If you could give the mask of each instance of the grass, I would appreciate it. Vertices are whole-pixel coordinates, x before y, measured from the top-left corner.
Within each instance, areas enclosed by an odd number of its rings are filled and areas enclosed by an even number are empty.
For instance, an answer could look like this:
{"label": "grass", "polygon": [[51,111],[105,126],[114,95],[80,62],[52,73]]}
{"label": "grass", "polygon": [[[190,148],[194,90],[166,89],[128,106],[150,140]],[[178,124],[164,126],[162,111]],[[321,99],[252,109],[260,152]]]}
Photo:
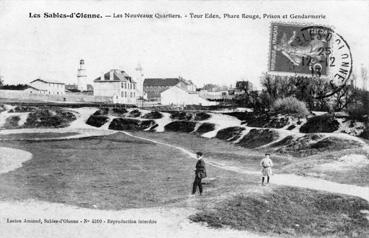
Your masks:
{"label": "grass", "polygon": [[6,120],[3,126],[1,126],[5,129],[13,129],[17,128],[20,120],[20,117],[18,116],[11,116],[7,118],[6,119]]}
{"label": "grass", "polygon": [[40,139],[59,138],[71,136],[77,135],[80,133],[70,132],[59,133],[55,132],[45,132],[43,133],[23,133],[11,134],[7,134],[1,135],[0,141],[1,140],[29,140]]}
{"label": "grass", "polygon": [[[194,175],[195,160],[189,158],[179,151],[163,145],[159,145],[127,136],[121,133],[117,133],[112,135],[103,137],[71,140],[45,141],[24,141],[0,142],[0,146],[12,147],[29,151],[33,154],[33,158],[25,163],[19,169],[0,175],[0,200],[18,200],[33,199],[73,205],[84,207],[92,207],[96,205],[98,209],[108,209],[117,210],[126,208],[145,207],[180,204],[187,199],[190,193]],[[221,193],[232,192],[235,188],[255,185],[257,181],[251,177],[235,175],[230,172],[207,166],[208,177],[216,178],[217,183],[212,183],[205,186],[206,199],[213,197],[215,199]]]}
{"label": "grass", "polygon": [[228,140],[233,141],[239,139],[242,133],[245,129],[246,128],[240,127],[228,127],[223,129],[222,129],[217,132],[216,137],[217,138],[223,140]]}
{"label": "grass", "polygon": [[174,121],[164,126],[165,130],[166,131],[183,132],[189,133],[190,132],[194,131],[196,124],[195,122],[185,121]]}
{"label": "grass", "polygon": [[271,130],[267,129],[251,129],[249,133],[241,139],[238,143],[238,145],[249,148],[254,148],[270,143],[276,139],[278,138],[278,134],[275,132]]}
{"label": "grass", "polygon": [[276,234],[283,234],[292,237],[299,237],[308,235],[313,236],[321,236],[325,237],[333,235],[336,237],[369,237],[369,223],[364,214],[360,213],[360,210],[369,210],[369,202],[359,198],[304,189],[285,187],[279,187],[263,194],[258,193],[252,195],[240,194],[220,203],[211,208],[206,208],[202,211],[190,217],[193,222],[206,222],[208,226],[216,228],[225,227],[229,227],[240,230],[246,230],[263,233]]}

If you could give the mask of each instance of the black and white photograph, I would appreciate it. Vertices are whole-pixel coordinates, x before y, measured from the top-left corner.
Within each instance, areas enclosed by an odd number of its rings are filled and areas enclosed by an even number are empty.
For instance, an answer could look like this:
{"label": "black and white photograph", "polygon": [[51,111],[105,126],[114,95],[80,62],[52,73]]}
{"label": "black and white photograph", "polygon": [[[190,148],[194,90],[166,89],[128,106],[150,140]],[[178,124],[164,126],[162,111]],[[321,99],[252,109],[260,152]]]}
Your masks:
{"label": "black and white photograph", "polygon": [[30,0],[0,0],[0,237],[19,238],[173,238],[205,237],[217,238],[367,238],[369,233],[369,2],[364,0],[310,0],[300,1],[278,0],[125,0]]}

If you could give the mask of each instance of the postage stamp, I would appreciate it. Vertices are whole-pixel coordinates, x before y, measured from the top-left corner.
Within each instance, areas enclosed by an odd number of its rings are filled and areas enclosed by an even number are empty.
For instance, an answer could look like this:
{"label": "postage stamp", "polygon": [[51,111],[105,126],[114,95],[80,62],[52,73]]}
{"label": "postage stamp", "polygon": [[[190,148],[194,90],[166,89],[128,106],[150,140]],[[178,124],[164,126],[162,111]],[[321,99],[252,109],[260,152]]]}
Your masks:
{"label": "postage stamp", "polygon": [[276,23],[272,23],[271,28],[270,53],[269,62],[269,72],[289,75],[293,74],[326,78],[336,85],[341,85],[346,83],[350,76],[352,69],[352,58],[349,45],[343,38],[329,27],[319,26],[307,26],[290,24]]}

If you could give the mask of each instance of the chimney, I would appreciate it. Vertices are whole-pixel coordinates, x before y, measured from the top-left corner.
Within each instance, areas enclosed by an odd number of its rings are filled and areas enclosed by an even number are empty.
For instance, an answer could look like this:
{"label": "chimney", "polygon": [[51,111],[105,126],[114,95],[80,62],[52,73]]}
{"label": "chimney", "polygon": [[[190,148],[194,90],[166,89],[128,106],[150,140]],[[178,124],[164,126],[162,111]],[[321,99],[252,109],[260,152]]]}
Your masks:
{"label": "chimney", "polygon": [[114,80],[114,70],[112,70],[108,73],[110,73],[109,76],[109,80]]}

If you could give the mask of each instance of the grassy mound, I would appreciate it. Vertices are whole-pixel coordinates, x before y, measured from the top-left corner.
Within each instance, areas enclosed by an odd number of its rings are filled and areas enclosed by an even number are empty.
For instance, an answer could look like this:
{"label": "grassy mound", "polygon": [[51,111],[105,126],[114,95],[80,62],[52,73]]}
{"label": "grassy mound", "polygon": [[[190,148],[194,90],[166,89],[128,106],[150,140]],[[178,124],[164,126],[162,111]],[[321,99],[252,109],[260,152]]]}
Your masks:
{"label": "grassy mound", "polygon": [[360,213],[360,210],[369,210],[369,203],[361,198],[326,193],[312,190],[284,187],[274,189],[269,193],[261,195],[240,195],[236,196],[231,199],[216,205],[215,208],[202,211],[190,217],[193,222],[206,222],[210,227],[219,228],[227,226],[240,230],[246,230],[257,232],[288,235],[293,237],[297,237],[305,235],[320,236],[349,237],[369,237],[369,223],[364,214]]}
{"label": "grassy mound", "polygon": [[125,108],[121,107],[117,107],[112,109],[113,114],[120,115],[120,116],[128,112]]}
{"label": "grassy mound", "polygon": [[281,140],[274,143],[269,146],[271,147],[278,147],[287,145],[291,144],[293,140],[293,136],[288,136],[286,137]]}
{"label": "grassy mound", "polygon": [[326,115],[317,116],[315,117],[309,118],[305,124],[301,126],[300,131],[300,132],[305,133],[319,133],[324,132],[329,133],[338,130],[339,126],[339,122],[335,119],[333,115],[326,114]]}
{"label": "grassy mound", "polygon": [[109,111],[109,108],[105,107],[103,108],[101,108],[96,111],[93,115],[96,116],[108,115]]}
{"label": "grassy mound", "polygon": [[252,112],[232,112],[230,113],[225,113],[223,114],[235,117],[240,120],[243,121],[243,124],[246,124],[251,127],[259,127],[278,128],[282,128],[286,126],[289,122],[289,120],[287,116],[279,116],[275,114],[256,114]]}
{"label": "grassy mound", "polygon": [[270,143],[274,140],[278,138],[278,134],[275,132],[271,130],[267,129],[251,129],[249,133],[242,138],[238,143],[240,146],[248,148],[254,148]]}
{"label": "grassy mound", "polygon": [[11,116],[7,118],[6,119],[6,120],[3,126],[4,129],[11,129],[18,128],[19,120],[20,122],[20,117],[18,116]]}
{"label": "grassy mound", "polygon": [[36,108],[35,107],[27,106],[17,106],[13,109],[9,110],[9,113],[20,112],[32,112],[36,111]]}
{"label": "grassy mound", "polygon": [[194,131],[196,124],[195,122],[185,121],[175,121],[168,124],[164,126],[165,131],[182,132],[188,133]]}
{"label": "grassy mound", "polygon": [[44,109],[38,109],[34,112],[31,112],[28,117],[24,125],[24,127],[29,128],[56,128],[69,126],[69,123],[75,120],[76,120],[76,116],[72,113],[67,111],[60,110],[52,111],[54,110]]}
{"label": "grassy mound", "polygon": [[133,117],[136,118],[141,116],[141,112],[139,110],[135,109],[133,110],[129,113],[129,117]]}
{"label": "grassy mound", "polygon": [[152,120],[148,120],[142,121],[134,119],[122,118],[116,118],[110,123],[109,128],[109,129],[116,130],[144,130],[149,128],[155,125],[155,122]]}
{"label": "grassy mound", "polygon": [[193,120],[197,121],[201,121],[209,119],[211,116],[208,114],[204,112],[199,112],[195,114]]}
{"label": "grassy mound", "polygon": [[191,113],[180,111],[171,111],[170,114],[171,114],[170,118],[174,120],[191,120],[193,115]]}
{"label": "grassy mound", "polygon": [[292,140],[287,141],[281,146],[284,146],[276,151],[282,153],[286,153],[294,155],[294,156],[303,157],[309,156],[315,154],[326,151],[335,151],[353,148],[361,146],[360,143],[352,140],[348,140],[344,139],[329,137],[322,139],[322,136],[314,135],[305,135],[305,136]]}
{"label": "grassy mound", "polygon": [[152,111],[142,116],[142,118],[149,119],[159,119],[163,117],[163,116],[160,112],[156,111]]}
{"label": "grassy mound", "polygon": [[106,123],[108,122],[109,118],[107,116],[97,115],[91,115],[86,122],[86,124],[96,127],[100,127]]}
{"label": "grassy mound", "polygon": [[227,127],[229,128],[225,128],[218,131],[216,135],[216,138],[223,140],[228,140],[233,141],[239,139],[241,135],[242,131],[243,131],[246,129],[242,127]]}
{"label": "grassy mound", "polygon": [[196,133],[197,133],[201,135],[214,130],[215,128],[215,124],[211,123],[202,123],[198,128],[196,131]]}
{"label": "grassy mound", "polygon": [[22,133],[10,134],[2,135],[0,140],[27,140],[31,141],[37,139],[37,140],[55,138],[60,138],[72,136],[77,135],[80,133],[70,132],[65,132],[61,133],[55,132],[46,132],[44,133]]}

